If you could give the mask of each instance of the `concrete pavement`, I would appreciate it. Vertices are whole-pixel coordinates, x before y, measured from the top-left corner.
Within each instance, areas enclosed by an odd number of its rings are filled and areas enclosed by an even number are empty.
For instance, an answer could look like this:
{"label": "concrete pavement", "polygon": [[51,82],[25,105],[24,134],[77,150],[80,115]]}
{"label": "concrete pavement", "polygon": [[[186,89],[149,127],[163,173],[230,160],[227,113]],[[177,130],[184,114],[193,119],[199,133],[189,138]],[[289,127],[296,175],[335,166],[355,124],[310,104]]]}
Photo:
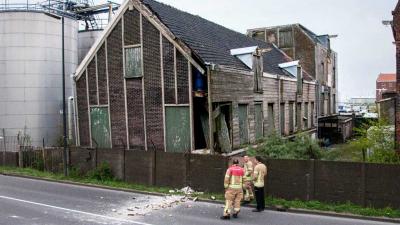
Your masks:
{"label": "concrete pavement", "polygon": [[260,213],[253,213],[250,208],[243,208],[239,218],[228,221],[219,220],[222,210],[222,205],[201,202],[181,201],[180,197],[170,197],[150,196],[139,194],[73,185],[34,180],[0,175],[0,225],[39,225],[100,224],[123,225],[127,224],[176,225],[242,224],[289,225],[394,225],[394,223],[387,223],[321,216],[307,215],[267,211]]}

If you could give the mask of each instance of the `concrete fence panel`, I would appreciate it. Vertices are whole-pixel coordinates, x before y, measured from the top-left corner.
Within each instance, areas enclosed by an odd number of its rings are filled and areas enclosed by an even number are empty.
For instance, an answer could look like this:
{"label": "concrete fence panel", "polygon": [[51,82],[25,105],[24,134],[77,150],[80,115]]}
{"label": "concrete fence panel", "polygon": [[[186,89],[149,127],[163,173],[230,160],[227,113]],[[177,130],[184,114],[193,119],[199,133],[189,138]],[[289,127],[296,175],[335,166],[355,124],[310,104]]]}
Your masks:
{"label": "concrete fence panel", "polygon": [[364,188],[363,183],[363,178],[362,163],[335,162],[325,161],[315,161],[315,199],[325,202],[341,202],[350,201],[357,204],[363,205],[363,192]]}
{"label": "concrete fence panel", "polygon": [[267,195],[268,195],[280,198],[291,199],[300,199],[304,200],[312,198],[313,190],[313,176],[312,161],[298,160],[286,160],[270,159],[265,161],[267,166],[268,170],[267,180],[265,190]]}
{"label": "concrete fence panel", "polygon": [[155,156],[155,151],[126,151],[125,156],[125,181],[132,183],[135,183],[149,185],[153,185],[154,183]]}
{"label": "concrete fence panel", "polygon": [[181,188],[187,186],[187,173],[186,175],[187,163],[186,154],[176,153],[170,153],[158,151],[156,153],[156,161],[155,166],[156,164],[155,172],[156,170],[155,177],[155,185],[160,186],[164,186],[176,188]]}
{"label": "concrete fence panel", "polygon": [[188,176],[190,181],[189,180],[189,185],[197,191],[203,191],[216,193],[220,193],[224,191],[223,183],[225,174],[228,164],[227,158],[219,156],[205,155],[190,155],[189,172]]}
{"label": "concrete fence panel", "polygon": [[365,167],[366,178],[365,181],[365,197],[366,205],[376,207],[383,207],[390,206],[394,208],[400,208],[400,165],[394,165],[372,164],[366,164]]}
{"label": "concrete fence panel", "polygon": [[72,148],[70,151],[69,157],[70,163],[74,168],[78,169],[81,174],[85,174],[90,171],[96,168],[96,159],[97,155],[96,154],[96,150],[92,149],[78,149]]}
{"label": "concrete fence panel", "polygon": [[103,163],[108,163],[111,168],[111,170],[114,176],[119,179],[123,180],[124,178],[124,164],[125,150],[117,149],[98,149],[96,150],[97,154],[97,158],[96,156],[97,162],[97,166],[99,166]]}
{"label": "concrete fence panel", "polygon": [[[0,165],[4,166],[13,167],[17,167],[18,165],[18,152],[5,152],[5,157],[3,157],[3,152],[0,152]],[[4,160],[2,159],[5,158]]]}

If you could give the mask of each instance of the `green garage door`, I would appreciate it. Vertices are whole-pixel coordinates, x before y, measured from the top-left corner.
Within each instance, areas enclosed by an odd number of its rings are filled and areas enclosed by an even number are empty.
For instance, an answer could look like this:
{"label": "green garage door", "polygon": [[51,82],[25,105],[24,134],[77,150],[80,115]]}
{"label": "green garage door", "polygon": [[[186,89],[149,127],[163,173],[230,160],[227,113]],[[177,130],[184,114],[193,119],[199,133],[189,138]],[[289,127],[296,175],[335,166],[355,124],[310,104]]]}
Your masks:
{"label": "green garage door", "polygon": [[169,152],[183,152],[190,151],[190,112],[189,107],[185,106],[167,106],[165,111],[166,115],[166,150]]}
{"label": "green garage door", "polygon": [[240,140],[240,144],[245,144],[249,143],[248,124],[248,116],[247,105],[239,105],[238,109],[239,119],[239,130]]}
{"label": "green garage door", "polygon": [[106,107],[92,107],[91,110],[91,133],[92,137],[93,145],[98,147],[99,148],[109,148],[111,147],[110,136],[110,126],[109,121],[108,108]]}

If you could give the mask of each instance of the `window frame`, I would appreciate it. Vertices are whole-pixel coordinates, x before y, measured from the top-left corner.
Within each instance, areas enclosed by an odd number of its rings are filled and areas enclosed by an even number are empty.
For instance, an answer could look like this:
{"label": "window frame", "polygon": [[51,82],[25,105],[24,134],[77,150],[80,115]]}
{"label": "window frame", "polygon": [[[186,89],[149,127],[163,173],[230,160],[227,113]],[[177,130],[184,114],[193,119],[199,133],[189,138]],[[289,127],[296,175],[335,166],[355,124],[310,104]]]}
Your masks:
{"label": "window frame", "polygon": [[[124,57],[124,78],[127,79],[141,78],[144,76],[143,67],[143,49],[141,44],[137,44],[135,45],[128,45],[124,46],[124,53],[123,51]],[[139,58],[140,56],[140,62],[136,63],[139,64],[140,64],[140,74],[138,75],[131,75],[133,76],[128,75],[128,73],[127,68],[128,70],[127,63],[128,59],[127,58],[127,50],[129,50],[130,49],[140,49]]]}

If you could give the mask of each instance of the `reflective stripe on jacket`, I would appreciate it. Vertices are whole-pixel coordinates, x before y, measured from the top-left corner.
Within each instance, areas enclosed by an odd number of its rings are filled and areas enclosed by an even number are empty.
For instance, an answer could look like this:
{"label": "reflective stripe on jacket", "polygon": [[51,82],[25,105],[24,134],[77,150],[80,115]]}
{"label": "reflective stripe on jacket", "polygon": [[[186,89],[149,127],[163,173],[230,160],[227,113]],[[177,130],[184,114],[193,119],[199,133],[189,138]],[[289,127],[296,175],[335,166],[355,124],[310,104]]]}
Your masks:
{"label": "reflective stripe on jacket", "polygon": [[243,181],[244,173],[244,169],[240,167],[237,165],[232,165],[231,167],[227,169],[225,176],[224,183],[224,188],[241,189],[243,188]]}

